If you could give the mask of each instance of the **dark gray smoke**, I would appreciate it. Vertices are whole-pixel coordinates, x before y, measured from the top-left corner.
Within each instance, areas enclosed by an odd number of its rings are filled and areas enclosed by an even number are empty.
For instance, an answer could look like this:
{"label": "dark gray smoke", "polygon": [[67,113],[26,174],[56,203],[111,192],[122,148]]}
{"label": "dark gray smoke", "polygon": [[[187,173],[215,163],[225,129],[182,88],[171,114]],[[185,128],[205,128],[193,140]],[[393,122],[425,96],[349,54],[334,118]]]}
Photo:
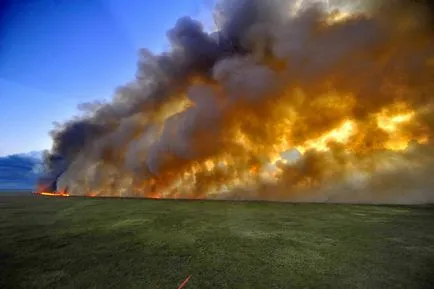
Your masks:
{"label": "dark gray smoke", "polygon": [[103,104],[96,107],[89,106],[85,108],[87,115],[60,125],[51,132],[53,142],[52,157],[46,158],[47,166],[51,170],[59,166],[55,164],[60,159],[70,162],[89,144],[117,129],[122,120],[139,112],[155,110],[176,92],[184,90],[189,83],[190,79],[196,75],[211,77],[211,69],[218,60],[234,55],[242,55],[249,52],[249,47],[242,44],[246,33],[255,23],[277,21],[276,17],[282,13],[282,4],[289,8],[288,1],[282,0],[269,3],[259,0],[228,0],[217,3],[216,10],[219,16],[217,21],[219,30],[210,34],[204,31],[202,24],[189,17],[183,17],[176,22],[175,27],[166,33],[172,47],[172,51],[159,55],[155,55],[144,49],[140,52],[135,81],[116,90],[112,103]]}
{"label": "dark gray smoke", "polygon": [[[305,1],[299,16],[290,16],[291,10],[300,3],[294,0],[222,0],[217,3],[214,10],[217,30],[211,33],[205,32],[202,24],[188,17],[181,18],[167,34],[171,50],[157,56],[144,49],[140,51],[135,80],[116,89],[112,102],[83,104],[81,116],[58,126],[52,132],[53,148],[46,160],[47,173],[45,179],[58,179],[62,187],[69,186],[78,194],[86,194],[85,190],[112,192],[139,188],[144,190],[143,196],[151,196],[157,184],[160,192],[170,186],[170,197],[178,197],[176,181],[181,176],[186,180],[191,177],[195,186],[193,196],[199,197],[217,184],[222,188],[226,182],[243,177],[241,172],[248,171],[269,162],[261,154],[276,142],[276,137],[282,137],[282,119],[289,118],[289,113],[274,106],[278,102],[294,109],[301,115],[285,138],[291,139],[291,145],[300,145],[325,133],[346,119],[353,119],[362,126],[366,125],[366,135],[355,140],[359,151],[370,150],[377,140],[383,145],[388,140],[383,131],[370,127],[369,117],[396,103],[400,97],[394,90],[387,91],[393,85],[405,86],[414,96],[404,100],[417,109],[432,104],[430,77],[431,66],[423,62],[432,56],[431,45],[425,39],[432,39],[427,23],[432,20],[428,3],[421,1],[415,6],[411,0],[395,0],[387,1],[365,0],[354,1],[330,0],[330,5],[345,4],[364,7],[366,15],[358,15],[339,24],[327,25],[330,14],[323,1]],[[293,172],[284,178],[302,187],[306,183],[328,179],[322,154],[309,161],[311,172]],[[207,161],[207,157],[223,158],[228,150],[232,153],[230,160],[240,162],[222,169],[215,164],[212,177],[195,169],[195,162]],[[326,88],[343,93],[352,92],[356,106],[331,106],[319,99]],[[407,7],[422,13],[413,34],[394,26],[407,25],[399,18],[407,13]],[[299,100],[282,93],[284,87],[288,92],[299,86],[312,101],[299,106]],[[421,139],[420,135],[427,134],[419,128],[412,127],[411,137]],[[428,116],[423,122],[431,133],[434,126]],[[179,109],[185,98],[191,102],[188,108]],[[396,72],[395,67],[399,67],[407,82]],[[419,46],[411,44],[413,40],[421,41]],[[246,150],[257,143],[257,150]],[[246,143],[234,142],[235,137],[239,138]],[[344,103],[347,99],[342,98],[336,102]]]}

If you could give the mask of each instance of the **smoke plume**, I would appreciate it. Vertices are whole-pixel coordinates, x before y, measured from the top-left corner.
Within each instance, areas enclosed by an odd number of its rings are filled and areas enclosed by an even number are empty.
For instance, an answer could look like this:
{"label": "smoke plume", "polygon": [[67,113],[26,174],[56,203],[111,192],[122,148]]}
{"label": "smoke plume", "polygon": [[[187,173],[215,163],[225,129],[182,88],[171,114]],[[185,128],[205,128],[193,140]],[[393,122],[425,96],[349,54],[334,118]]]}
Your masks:
{"label": "smoke plume", "polygon": [[246,0],[225,0],[217,2],[214,13],[218,29],[211,33],[205,32],[202,24],[188,17],[179,19],[174,28],[167,32],[172,50],[156,56],[146,50],[141,50],[135,80],[117,89],[110,103],[95,103],[83,105],[83,115],[55,128],[52,134],[54,144],[47,162],[48,173],[54,176],[63,173],[57,180],[58,191],[67,188],[71,195],[127,196],[161,198],[206,198],[349,202],[418,203],[434,201],[432,174],[434,170],[433,134],[434,130],[434,36],[431,13],[426,4],[409,1],[334,1]]}

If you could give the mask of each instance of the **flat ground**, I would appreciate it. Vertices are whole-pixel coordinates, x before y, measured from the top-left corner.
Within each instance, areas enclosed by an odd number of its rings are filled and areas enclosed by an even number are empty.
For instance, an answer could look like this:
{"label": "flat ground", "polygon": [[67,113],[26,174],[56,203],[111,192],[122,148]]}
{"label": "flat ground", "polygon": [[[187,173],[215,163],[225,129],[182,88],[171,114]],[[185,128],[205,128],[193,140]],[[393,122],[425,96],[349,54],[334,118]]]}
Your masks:
{"label": "flat ground", "polygon": [[193,275],[184,289],[201,288],[429,288],[434,288],[434,206],[384,206],[242,202],[115,199],[35,197],[0,197],[0,288],[176,288],[189,275]]}

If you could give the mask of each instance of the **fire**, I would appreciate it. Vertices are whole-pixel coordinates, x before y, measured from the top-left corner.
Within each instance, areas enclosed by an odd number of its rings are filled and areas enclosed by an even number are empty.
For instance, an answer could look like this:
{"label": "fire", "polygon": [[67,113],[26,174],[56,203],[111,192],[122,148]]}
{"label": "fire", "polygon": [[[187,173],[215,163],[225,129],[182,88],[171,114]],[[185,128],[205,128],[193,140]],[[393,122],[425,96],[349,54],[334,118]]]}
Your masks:
{"label": "fire", "polygon": [[63,197],[67,197],[71,196],[67,193],[63,192],[38,192],[40,193],[36,193],[43,196],[50,196]]}
{"label": "fire", "polygon": [[36,195],[49,196],[66,197],[70,196],[67,190],[52,191],[46,186],[42,184],[39,184],[35,193]]}
{"label": "fire", "polygon": [[386,115],[382,114],[378,115],[377,119],[378,123],[378,127],[390,133],[393,133],[399,130],[399,125],[410,121],[415,116],[415,112],[407,112],[409,113],[400,114],[393,116],[389,117]]}
{"label": "fire", "polygon": [[[243,188],[254,187],[259,183],[266,181],[278,182],[285,170],[279,166],[283,165],[287,167],[294,163],[297,163],[297,159],[288,159],[282,156],[289,150],[296,149],[302,156],[310,151],[315,151],[319,153],[324,153],[333,150],[333,144],[340,144],[348,154],[355,151],[364,152],[363,148],[358,146],[351,141],[359,136],[363,136],[371,132],[358,129],[366,125],[366,123],[351,119],[345,119],[337,126],[325,132],[317,138],[309,139],[298,145],[289,141],[291,130],[283,129],[271,138],[275,141],[264,146],[251,140],[250,136],[238,129],[234,131],[233,140],[236,144],[242,147],[245,152],[250,152],[263,160],[249,166],[248,160],[244,160],[236,154],[226,153],[222,155],[207,159],[200,163],[196,162],[175,177],[165,186],[160,188],[158,192],[147,194],[151,198],[167,198],[185,196],[196,198],[188,193],[200,188],[200,179],[209,176],[209,183],[203,188],[206,192],[205,196],[218,196],[237,187]],[[392,115],[384,112],[374,115],[377,120],[375,126],[385,132],[388,140],[381,145],[384,150],[399,151],[405,150],[411,140],[422,143],[422,139],[414,138],[410,135],[405,135],[401,133],[402,126],[411,121],[415,114],[414,110],[404,113]],[[218,175],[223,175],[224,185],[218,179]],[[307,186],[311,182],[307,181],[299,186]],[[154,180],[151,183],[158,187],[158,181]],[[277,128],[280,123],[276,123]]]}
{"label": "fire", "polygon": [[304,145],[297,147],[297,149],[301,154],[309,150],[325,151],[329,150],[328,143],[333,141],[344,144],[348,142],[349,137],[355,133],[356,126],[354,122],[350,120],[346,120],[342,125],[326,133],[318,139],[306,141]]}
{"label": "fire", "polygon": [[[55,151],[77,153],[67,157],[72,160],[60,183],[71,188],[70,193],[91,196],[137,196],[153,198],[224,198],[228,196],[284,199],[351,183],[369,182],[391,167],[421,166],[432,157],[429,148],[432,143],[434,102],[432,36],[417,16],[409,15],[405,21],[397,16],[408,12],[401,7],[389,6],[357,11],[356,5],[347,9],[332,7],[309,6],[310,1],[295,1],[287,19],[283,19],[287,10],[274,11],[279,2],[258,1],[258,20],[249,29],[242,27],[228,31],[230,42],[244,47],[219,53],[224,43],[213,46],[213,37],[203,34],[190,48],[189,41],[202,33],[196,24],[184,19],[169,34],[175,51],[140,62],[137,83],[125,87],[112,104],[88,119],[80,120],[76,129],[70,123],[56,135],[56,140],[69,140],[68,130],[91,129],[83,141],[77,141],[78,148],[68,149],[66,141],[57,145]],[[383,13],[389,9],[399,9],[394,13]],[[208,43],[202,52],[199,43]],[[400,25],[409,19],[413,25]]]}

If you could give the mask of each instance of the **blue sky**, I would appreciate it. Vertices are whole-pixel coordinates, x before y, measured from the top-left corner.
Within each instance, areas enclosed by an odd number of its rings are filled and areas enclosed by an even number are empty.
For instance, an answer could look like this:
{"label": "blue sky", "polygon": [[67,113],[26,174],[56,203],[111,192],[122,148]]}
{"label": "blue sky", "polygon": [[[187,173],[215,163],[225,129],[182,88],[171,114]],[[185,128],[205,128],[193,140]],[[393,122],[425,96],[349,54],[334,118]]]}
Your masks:
{"label": "blue sky", "polygon": [[157,53],[168,48],[165,32],[171,28],[179,17],[189,15],[209,23],[211,0],[17,0],[7,0],[14,4],[3,8],[0,35],[0,155],[10,154],[51,148],[51,141],[48,134],[54,121],[65,121],[78,112],[76,108],[79,103],[100,99],[108,99],[116,87],[134,79],[138,49],[145,47]]}

